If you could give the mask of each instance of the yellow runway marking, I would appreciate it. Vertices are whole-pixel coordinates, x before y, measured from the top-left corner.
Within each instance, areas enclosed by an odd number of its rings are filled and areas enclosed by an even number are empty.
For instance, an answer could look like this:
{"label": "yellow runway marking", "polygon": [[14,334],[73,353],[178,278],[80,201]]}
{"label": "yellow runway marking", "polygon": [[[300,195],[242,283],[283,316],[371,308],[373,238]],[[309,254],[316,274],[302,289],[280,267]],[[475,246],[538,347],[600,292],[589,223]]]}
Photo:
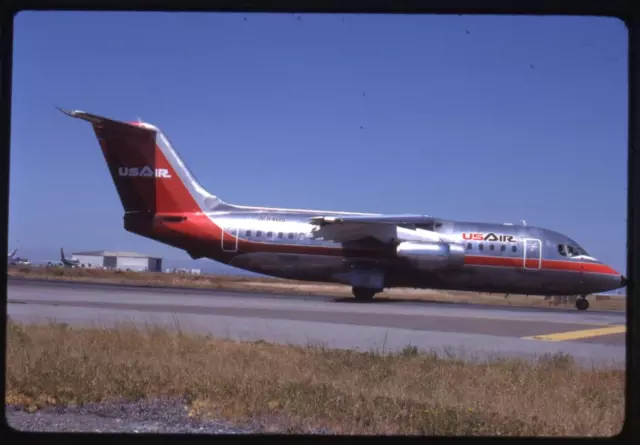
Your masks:
{"label": "yellow runway marking", "polygon": [[572,340],[595,337],[599,336],[617,334],[626,332],[626,325],[617,325],[615,326],[611,326],[599,328],[574,331],[539,335],[527,337],[523,337],[523,339],[527,339],[549,341],[563,341]]}

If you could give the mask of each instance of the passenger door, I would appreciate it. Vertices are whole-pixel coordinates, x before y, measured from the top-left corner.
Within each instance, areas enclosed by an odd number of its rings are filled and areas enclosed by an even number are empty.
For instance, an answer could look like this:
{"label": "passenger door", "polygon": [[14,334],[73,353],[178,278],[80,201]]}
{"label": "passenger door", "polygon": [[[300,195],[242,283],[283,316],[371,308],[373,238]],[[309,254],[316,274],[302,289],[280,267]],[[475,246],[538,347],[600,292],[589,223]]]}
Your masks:
{"label": "passenger door", "polygon": [[238,229],[234,227],[229,227],[222,230],[221,240],[222,248],[222,252],[237,252],[238,248]]}
{"label": "passenger door", "polygon": [[542,252],[542,243],[540,239],[526,238],[523,241],[523,268],[531,270],[538,270],[541,268]]}

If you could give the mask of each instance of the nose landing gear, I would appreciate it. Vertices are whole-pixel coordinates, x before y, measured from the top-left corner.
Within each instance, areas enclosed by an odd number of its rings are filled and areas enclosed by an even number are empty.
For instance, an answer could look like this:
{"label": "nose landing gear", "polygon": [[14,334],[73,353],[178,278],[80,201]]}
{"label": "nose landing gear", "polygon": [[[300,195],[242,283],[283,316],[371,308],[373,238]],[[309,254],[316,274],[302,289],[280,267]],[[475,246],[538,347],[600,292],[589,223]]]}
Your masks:
{"label": "nose landing gear", "polygon": [[581,295],[576,301],[576,308],[581,311],[586,311],[589,307],[589,302],[586,298],[586,295]]}
{"label": "nose landing gear", "polygon": [[378,291],[375,289],[359,287],[353,287],[352,292],[354,296],[357,301],[369,301],[373,300],[374,296]]}

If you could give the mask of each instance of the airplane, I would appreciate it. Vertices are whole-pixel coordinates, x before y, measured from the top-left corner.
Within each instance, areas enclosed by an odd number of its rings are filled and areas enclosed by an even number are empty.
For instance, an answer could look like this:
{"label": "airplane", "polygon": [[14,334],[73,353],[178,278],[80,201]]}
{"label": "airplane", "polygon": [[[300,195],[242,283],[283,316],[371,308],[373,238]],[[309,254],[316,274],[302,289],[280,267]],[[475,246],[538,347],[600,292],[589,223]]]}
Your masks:
{"label": "airplane", "polygon": [[288,279],[345,284],[351,287],[355,300],[368,301],[385,289],[397,287],[551,296],[560,295],[576,295],[576,309],[583,311],[589,308],[588,295],[625,286],[628,280],[625,276],[591,256],[573,239],[556,231],[532,226],[481,222],[468,222],[414,214],[398,215],[247,206],[228,203],[202,187],[163,132],[157,126],[144,122],[126,122],[80,111],[67,111],[57,107],[66,115],[89,122],[92,126],[124,210],[123,225],[128,232],[183,250],[193,259],[206,258],[252,272]]}
{"label": "airplane", "polygon": [[8,264],[13,265],[31,265],[30,261],[26,258],[17,257],[16,254],[18,249],[17,248],[10,252],[8,254]]}
{"label": "airplane", "polygon": [[76,258],[72,258],[70,259],[65,257],[64,252],[62,247],[60,251],[61,255],[61,263],[66,267],[76,267],[80,265],[80,260]]}

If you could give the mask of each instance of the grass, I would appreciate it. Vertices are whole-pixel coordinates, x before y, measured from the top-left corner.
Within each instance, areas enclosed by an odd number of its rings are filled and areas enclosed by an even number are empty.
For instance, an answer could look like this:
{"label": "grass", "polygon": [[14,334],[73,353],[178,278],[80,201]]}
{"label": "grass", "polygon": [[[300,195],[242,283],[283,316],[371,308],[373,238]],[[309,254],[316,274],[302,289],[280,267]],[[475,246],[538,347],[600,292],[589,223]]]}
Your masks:
{"label": "grass", "polygon": [[64,324],[27,325],[10,322],[8,326],[7,373],[7,404],[22,404],[32,411],[44,405],[63,405],[123,399],[178,397],[187,399],[190,416],[205,418],[211,416],[243,423],[257,420],[271,427],[271,431],[298,433],[317,427],[345,434],[366,434],[608,436],[617,434],[622,427],[624,415],[624,369],[586,368],[575,366],[570,356],[546,356],[535,362],[511,359],[496,359],[490,362],[466,362],[456,358],[421,352],[411,345],[399,353],[386,354],[279,345],[262,342],[241,342],[187,334],[177,329],[123,325],[113,328],[74,328]]}
{"label": "grass", "polygon": [[[134,285],[200,288],[240,291],[250,291],[312,295],[325,295],[352,298],[351,289],[344,285],[308,282],[270,278],[223,275],[195,275],[141,272],[110,271],[94,269],[72,268],[54,268],[19,266],[9,266],[7,272],[8,276],[35,279],[109,283]],[[507,299],[504,295],[467,292],[451,292],[427,290],[401,289],[391,289],[377,295],[376,299],[388,298],[453,303],[471,303],[510,306],[573,308],[573,301],[560,302],[552,300],[546,300],[539,296],[510,295]],[[616,297],[604,301],[591,297],[590,308],[594,310],[604,310],[625,311],[627,299]]]}

